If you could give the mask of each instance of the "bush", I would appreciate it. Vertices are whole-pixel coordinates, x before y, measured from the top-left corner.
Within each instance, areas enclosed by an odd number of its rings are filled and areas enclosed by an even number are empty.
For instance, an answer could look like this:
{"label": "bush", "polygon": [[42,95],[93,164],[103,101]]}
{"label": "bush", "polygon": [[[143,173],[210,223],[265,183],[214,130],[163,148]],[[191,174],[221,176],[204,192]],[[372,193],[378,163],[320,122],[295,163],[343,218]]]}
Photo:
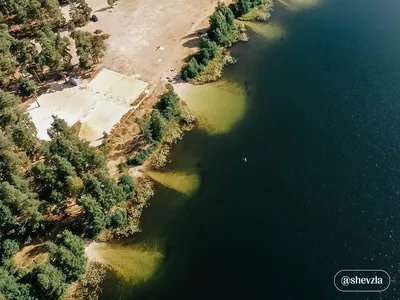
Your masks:
{"label": "bush", "polygon": [[192,57],[188,64],[182,68],[182,76],[184,80],[189,81],[192,79],[195,79],[201,75],[201,74],[213,60],[213,59],[219,55],[220,49],[216,43],[207,38],[202,38],[200,45],[200,51]]}
{"label": "bush", "polygon": [[187,81],[190,79],[192,79],[198,76],[201,71],[202,71],[204,67],[198,63],[198,62],[195,57],[192,57],[187,65],[185,65],[182,69],[182,75],[183,79]]}
{"label": "bush", "polygon": [[152,154],[157,147],[156,144],[154,144],[149,147],[143,150],[139,151],[133,159],[129,159],[127,162],[128,165],[136,165],[134,166],[142,165],[147,158]]}
{"label": "bush", "polygon": [[118,183],[119,186],[121,186],[125,195],[125,198],[128,200],[134,197],[134,182],[132,178],[130,176],[126,175],[121,175],[123,176],[120,176]]}
{"label": "bush", "polygon": [[127,218],[126,210],[119,208],[113,212],[109,213],[107,221],[107,228],[113,228],[113,229],[117,228],[121,226],[126,222]]}

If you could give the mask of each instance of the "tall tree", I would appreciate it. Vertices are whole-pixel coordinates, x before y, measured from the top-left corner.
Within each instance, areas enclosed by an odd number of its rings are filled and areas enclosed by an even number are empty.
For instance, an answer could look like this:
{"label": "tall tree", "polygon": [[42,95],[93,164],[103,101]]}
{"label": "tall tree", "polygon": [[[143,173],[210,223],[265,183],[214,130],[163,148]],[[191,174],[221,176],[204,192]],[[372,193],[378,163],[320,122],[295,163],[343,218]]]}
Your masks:
{"label": "tall tree", "polygon": [[152,136],[153,139],[157,141],[161,141],[167,129],[168,125],[166,121],[162,115],[161,114],[159,110],[156,109],[152,111],[150,118],[150,123],[149,128],[151,132]]}
{"label": "tall tree", "polygon": [[81,238],[72,234],[70,231],[66,230],[60,234],[58,234],[54,243],[49,243],[48,245],[50,248],[50,260],[51,264],[60,270],[65,276],[67,282],[77,281],[84,273],[86,267],[87,259],[84,252],[84,244]]}
{"label": "tall tree", "polygon": [[12,43],[13,39],[8,32],[8,27],[4,24],[0,24],[0,85],[6,86],[10,83],[11,77],[16,71],[17,67],[17,63],[16,59],[12,56],[11,49],[10,50]]}
{"label": "tall tree", "polygon": [[218,45],[225,47],[230,47],[233,43],[237,41],[238,37],[238,27],[234,22],[235,17],[233,13],[225,4],[220,2],[217,6],[214,12],[210,18],[210,27],[208,31],[208,35],[210,40],[214,41]]}
{"label": "tall tree", "polygon": [[88,32],[84,31],[74,31],[70,36],[75,40],[77,52],[79,59],[81,68],[87,69],[94,63],[98,63],[99,60],[103,55],[106,48],[105,43],[102,37],[97,35],[94,35]]}
{"label": "tall tree", "polygon": [[86,0],[75,0],[74,2],[70,3],[70,14],[71,20],[75,25],[80,27],[85,25],[89,20],[90,19],[92,10],[85,1]]}
{"label": "tall tree", "polygon": [[62,70],[69,65],[71,58],[69,51],[69,47],[70,43],[68,37],[62,37],[57,33],[53,32],[51,25],[47,22],[43,22],[38,33],[38,41],[42,49],[38,57],[38,63],[41,68],[47,66],[52,69],[57,70]]}
{"label": "tall tree", "polygon": [[66,281],[64,274],[59,270],[50,264],[46,263],[38,267],[33,270],[29,277],[29,281],[31,284],[33,289],[33,293],[36,297],[36,299],[43,299],[62,300],[62,299],[67,287]]}

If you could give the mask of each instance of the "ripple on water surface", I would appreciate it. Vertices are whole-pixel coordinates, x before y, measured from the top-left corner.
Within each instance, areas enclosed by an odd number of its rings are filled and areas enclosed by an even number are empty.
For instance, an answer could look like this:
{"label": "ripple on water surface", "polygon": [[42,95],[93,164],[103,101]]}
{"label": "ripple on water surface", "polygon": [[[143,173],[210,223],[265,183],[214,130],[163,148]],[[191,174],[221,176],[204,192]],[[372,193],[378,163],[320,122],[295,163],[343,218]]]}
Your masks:
{"label": "ripple on water surface", "polygon": [[197,118],[199,127],[211,134],[220,134],[228,132],[244,117],[246,110],[246,95],[245,90],[241,85],[225,81],[216,82],[204,85],[194,85],[184,84],[176,86],[176,89],[180,96],[187,104],[190,110]]}

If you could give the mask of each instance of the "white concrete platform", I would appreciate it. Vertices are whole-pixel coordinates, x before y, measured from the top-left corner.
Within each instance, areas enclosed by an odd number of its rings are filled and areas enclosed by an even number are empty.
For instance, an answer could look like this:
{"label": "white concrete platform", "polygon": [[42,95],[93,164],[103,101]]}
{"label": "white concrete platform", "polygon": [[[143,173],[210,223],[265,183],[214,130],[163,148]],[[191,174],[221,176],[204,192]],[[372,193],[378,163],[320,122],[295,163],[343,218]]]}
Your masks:
{"label": "white concrete platform", "polygon": [[96,77],[90,83],[84,82],[81,86],[75,87],[66,84],[64,89],[50,93],[44,94],[38,98],[39,108],[35,102],[30,106],[28,111],[37,128],[39,138],[45,140],[49,139],[47,131],[53,121],[52,114],[64,119],[71,126],[80,121],[82,124],[79,136],[91,142],[91,145],[96,146],[102,143],[103,132],[109,133],[114,125],[132,108],[131,103],[135,101],[144,91],[148,84],[133,77],[126,76],[116,72],[106,69],[102,69]]}

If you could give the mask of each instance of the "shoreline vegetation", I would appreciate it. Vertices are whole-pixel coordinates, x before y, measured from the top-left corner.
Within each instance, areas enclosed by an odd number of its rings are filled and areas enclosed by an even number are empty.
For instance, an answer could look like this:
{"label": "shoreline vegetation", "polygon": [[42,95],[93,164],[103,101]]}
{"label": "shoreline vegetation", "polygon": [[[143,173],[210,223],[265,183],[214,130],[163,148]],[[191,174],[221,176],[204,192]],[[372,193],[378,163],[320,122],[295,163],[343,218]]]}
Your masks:
{"label": "shoreline vegetation", "polygon": [[[92,12],[85,0],[55,0],[20,2],[13,0],[0,8],[0,245],[0,299],[20,300],[59,299],[98,299],[106,270],[101,264],[88,260],[85,254],[85,246],[95,240],[101,242],[129,236],[140,231],[140,215],[154,194],[153,183],[143,175],[145,170],[161,168],[167,164],[170,146],[182,138],[184,131],[192,129],[195,119],[185,104],[174,91],[173,86],[167,84],[162,95],[156,99],[153,107],[136,120],[141,130],[135,148],[119,166],[118,176],[111,176],[107,166],[108,138],[105,134],[103,145],[95,149],[78,137],[77,130],[55,116],[48,132],[50,141],[38,140],[36,129],[25,110],[24,101],[34,98],[66,73],[85,75],[91,72],[104,54],[106,33],[92,33],[75,29],[88,23]],[[193,55],[182,71],[182,78],[195,85],[217,80],[222,76],[223,66],[234,62],[227,49],[237,42],[248,40],[244,25],[236,20],[267,20],[274,0],[238,0],[228,6],[219,2],[210,20],[210,27],[206,35],[202,37],[199,52]],[[79,65],[71,65],[70,41],[74,42]],[[66,21],[59,8],[69,4],[70,21]],[[116,1],[107,1],[111,8]]]}
{"label": "shoreline vegetation", "polygon": [[193,84],[203,84],[221,79],[224,65],[233,64],[237,61],[228,53],[227,48],[238,42],[247,42],[248,38],[244,24],[237,21],[267,21],[270,17],[270,13],[274,4],[273,0],[239,0],[227,6],[227,5],[221,2],[218,3],[215,11],[210,18],[207,33],[202,36],[198,52],[191,56],[186,65],[182,67],[181,73],[184,80]]}

